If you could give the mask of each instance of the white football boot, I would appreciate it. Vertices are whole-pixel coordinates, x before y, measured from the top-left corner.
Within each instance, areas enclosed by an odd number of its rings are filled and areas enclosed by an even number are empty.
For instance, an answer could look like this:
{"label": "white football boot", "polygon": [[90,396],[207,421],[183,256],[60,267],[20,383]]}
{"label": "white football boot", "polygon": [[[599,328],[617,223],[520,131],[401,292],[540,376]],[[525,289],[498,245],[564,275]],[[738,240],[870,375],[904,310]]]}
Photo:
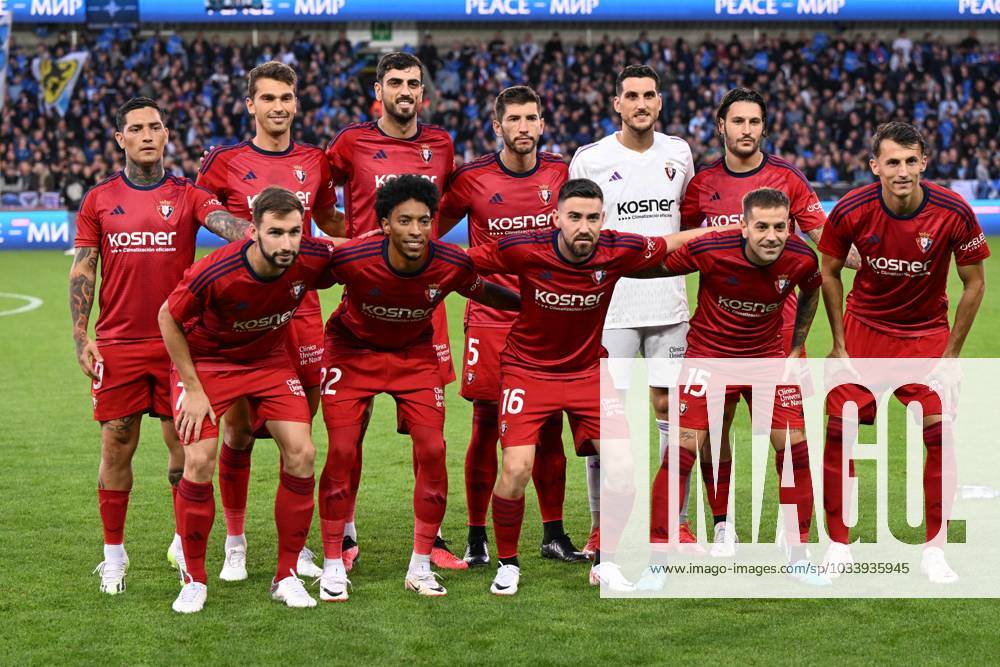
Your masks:
{"label": "white football boot", "polygon": [[490,587],[490,592],[497,595],[511,596],[517,593],[520,574],[520,570],[518,566],[507,564],[501,564],[498,568],[497,573]]}

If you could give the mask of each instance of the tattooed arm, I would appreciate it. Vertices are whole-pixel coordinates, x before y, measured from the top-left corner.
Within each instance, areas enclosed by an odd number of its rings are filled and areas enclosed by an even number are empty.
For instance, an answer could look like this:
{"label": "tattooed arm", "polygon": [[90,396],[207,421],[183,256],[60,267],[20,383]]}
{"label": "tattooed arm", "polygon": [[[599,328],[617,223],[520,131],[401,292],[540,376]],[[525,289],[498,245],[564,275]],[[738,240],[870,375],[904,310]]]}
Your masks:
{"label": "tattooed arm", "polygon": [[95,362],[103,362],[95,342],[90,339],[88,333],[89,321],[94,299],[97,267],[99,252],[97,247],[79,247],[77,251],[69,276],[69,301],[77,359],[83,373],[93,380],[100,380],[94,368]]}
{"label": "tattooed arm", "polygon": [[818,306],[820,294],[820,289],[808,291],[800,288],[789,357],[801,357],[803,348]]}
{"label": "tattooed arm", "polygon": [[207,215],[204,222],[204,226],[215,234],[228,241],[235,241],[242,240],[247,238],[247,230],[250,225],[248,221],[237,217],[224,210],[216,210]]}

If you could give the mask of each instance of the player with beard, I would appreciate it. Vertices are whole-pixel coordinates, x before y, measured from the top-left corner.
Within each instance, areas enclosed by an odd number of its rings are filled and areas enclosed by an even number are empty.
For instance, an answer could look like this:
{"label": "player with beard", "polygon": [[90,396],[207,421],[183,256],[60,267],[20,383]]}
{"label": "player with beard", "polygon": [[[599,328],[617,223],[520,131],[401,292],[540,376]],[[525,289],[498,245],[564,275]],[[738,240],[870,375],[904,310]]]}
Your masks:
{"label": "player with beard", "polygon": [[[560,190],[557,201],[556,229],[529,232],[468,250],[479,272],[517,274],[522,307],[501,354],[501,386],[500,435],[502,451],[501,472],[491,500],[499,566],[490,590],[497,595],[514,595],[518,590],[520,575],[518,544],[524,513],[524,492],[532,471],[540,429],[552,416],[567,412],[578,456],[600,453],[603,417],[611,417],[606,433],[619,445],[628,438],[622,422],[623,409],[616,395],[601,395],[600,360],[608,355],[599,339],[615,284],[624,276],[649,278],[666,276],[663,259],[686,242],[712,230],[691,230],[663,237],[652,237],[601,229],[605,217],[601,187],[586,179],[570,179]],[[606,460],[604,502],[618,518],[629,515],[635,494],[625,456],[611,456]],[[589,578],[592,585],[602,584],[615,591],[634,590],[614,561],[619,526],[605,527]]]}
{"label": "player with beard", "polygon": [[[115,140],[125,152],[126,167],[86,193],[76,220],[76,254],[69,276],[70,306],[78,363],[91,382],[94,419],[101,424],[101,461],[97,479],[100,516],[104,531],[104,560],[95,571],[101,575],[100,591],[113,595],[123,592],[129,560],[124,547],[124,530],[133,477],[132,460],[138,445],[142,415],[158,416],[169,453],[167,476],[175,493],[183,468],[183,453],[170,417],[170,363],[156,324],[156,310],[193,261],[199,224],[228,240],[242,239],[248,223],[229,214],[214,195],[183,178],[166,175],[162,161],[169,134],[160,106],[150,99],[137,96],[120,107],[115,115]],[[100,312],[96,325],[96,342],[89,338],[88,329],[100,261]],[[184,565],[180,536],[175,535],[167,556],[172,563]]]}
{"label": "player with beard", "polygon": [[[416,174],[430,181],[442,190],[454,166],[454,149],[450,133],[442,128],[418,122],[417,115],[424,100],[423,65],[414,55],[395,51],[382,57],[376,67],[375,98],[383,106],[378,121],[353,124],[342,129],[328,146],[327,154],[334,182],[344,186],[344,215],[339,224],[347,237],[354,238],[369,231],[381,229],[374,207],[377,189],[402,174]],[[444,384],[452,382],[455,378],[451,355],[445,308],[443,302],[434,313],[434,342]],[[345,529],[344,561],[349,571],[359,554],[353,507],[360,482],[361,462],[359,439],[352,489],[352,512]],[[434,565],[450,569],[466,569],[467,564],[449,552],[442,538],[435,543],[432,554]],[[329,492],[322,477],[320,483],[320,497]],[[332,550],[330,545],[323,545],[328,558]]]}
{"label": "player with beard", "polygon": [[[742,199],[748,192],[761,188],[772,188],[784,192],[790,201],[790,233],[803,232],[817,244],[821,236],[826,218],[817,195],[802,172],[791,163],[773,154],[764,152],[762,143],[767,135],[767,107],[761,93],[747,88],[736,88],[727,92],[720,103],[716,115],[716,129],[725,147],[725,156],[702,167],[690,183],[681,208],[681,225],[684,230],[705,224],[712,226],[738,224],[742,216]],[[798,299],[793,292],[785,302],[781,332],[786,354],[790,351]],[[731,465],[729,434],[725,431],[720,452],[718,488],[728,488]],[[718,544],[731,544],[732,525],[720,519],[716,525],[714,539]],[[712,468],[711,452],[706,448],[701,454],[702,475],[710,475]],[[860,265],[853,250],[846,266],[854,268]],[[687,502],[681,516],[687,515]]]}
{"label": "player with beard", "polygon": [[[495,100],[493,130],[502,141],[502,149],[466,164],[452,175],[441,203],[440,230],[444,234],[467,215],[470,248],[531,231],[550,228],[556,207],[555,195],[567,179],[567,169],[560,155],[538,151],[538,142],[545,128],[538,94],[528,86],[515,86],[502,91]],[[497,473],[499,377],[499,357],[516,313],[489,308],[469,300],[465,315],[466,354],[460,395],[473,402],[472,431],[465,462],[465,481],[469,530],[464,559],[471,567],[489,564],[485,519]],[[541,430],[539,447],[532,474],[535,485],[543,524],[542,556],[569,562],[584,560],[584,556],[573,544],[562,528],[566,459],[563,450],[561,416],[553,417]],[[493,277],[499,284],[517,290],[517,276],[499,274]]]}
{"label": "player with beard", "polygon": [[281,468],[274,510],[278,547],[277,566],[271,588],[271,598],[292,607],[315,607],[295,569],[311,524],[314,505],[314,446],[310,435],[312,418],[296,367],[287,352],[287,325],[311,288],[328,287],[333,245],[302,237],[304,207],[297,195],[281,187],[268,187],[254,201],[252,238],[222,247],[193,265],[161,306],[158,317],[160,330],[173,365],[171,376],[172,401],[175,423],[185,451],[184,473],[178,488],[175,513],[185,557],[184,584],[172,607],[177,613],[199,613],[207,597],[205,550],[216,512],[212,484],[218,441],[217,415],[223,415],[239,398],[248,400],[273,436],[281,454]]}
{"label": "player with beard", "polygon": [[[335,235],[336,193],[324,153],[317,147],[292,141],[291,130],[297,112],[296,73],[290,66],[272,61],[254,67],[248,75],[246,109],[254,118],[256,129],[253,139],[232,146],[216,148],[207,155],[198,174],[198,185],[214,191],[232,214],[251,219],[253,202],[264,187],[277,185],[287,188],[299,197],[304,206],[303,237],[312,238],[312,220],[326,233]],[[225,415],[222,447],[219,459],[219,486],[226,526],[225,559],[219,578],[225,581],[246,580],[247,542],[244,531],[254,434],[248,401],[240,400]],[[319,298],[315,291],[308,291],[290,326],[289,348],[312,412],[318,409],[323,347],[323,326]],[[302,576],[318,577],[323,571],[314,564],[312,552],[305,547],[297,564],[297,572]]]}
{"label": "player with beard", "polygon": [[[691,149],[683,139],[654,131],[662,106],[658,74],[646,65],[629,65],[617,76],[614,108],[621,116],[621,130],[577,151],[570,166],[570,177],[587,178],[601,184],[607,228],[650,236],[662,236],[680,231],[680,206],[694,171]],[[679,359],[685,355],[689,316],[684,278],[666,277],[652,280],[622,279],[614,290],[601,341],[612,359],[634,359],[638,354],[647,359]],[[668,441],[669,387],[676,381],[676,369],[649,363],[651,399],[658,428],[661,458]],[[599,538],[600,512],[600,458],[594,455],[586,462],[592,524],[586,552],[591,555],[596,551]],[[610,370],[617,389],[627,390],[631,371],[628,365],[611,364]],[[684,521],[681,530],[681,540],[687,550],[701,550]]]}

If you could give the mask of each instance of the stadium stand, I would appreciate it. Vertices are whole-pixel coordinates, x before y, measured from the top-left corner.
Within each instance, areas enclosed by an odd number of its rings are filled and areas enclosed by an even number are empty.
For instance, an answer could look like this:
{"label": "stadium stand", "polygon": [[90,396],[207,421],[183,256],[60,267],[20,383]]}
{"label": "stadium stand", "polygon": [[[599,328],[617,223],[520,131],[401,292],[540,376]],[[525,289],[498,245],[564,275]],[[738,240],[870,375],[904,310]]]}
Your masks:
{"label": "stadium stand", "polygon": [[[740,84],[764,91],[772,114],[767,149],[797,164],[825,196],[836,197],[855,184],[870,182],[867,141],[878,124],[893,118],[916,122],[924,131],[934,156],[927,176],[938,181],[967,180],[966,192],[977,198],[1000,197],[1000,44],[982,44],[974,32],[951,44],[929,34],[912,40],[903,29],[893,40],[864,34],[761,35],[757,39],[706,35],[700,42],[642,34],[630,41],[605,36],[592,44],[564,41],[555,33],[545,41],[468,38],[439,47],[429,35],[413,49],[430,69],[423,119],[447,128],[454,138],[459,161],[496,148],[489,122],[491,101],[502,87],[525,82],[539,90],[546,107],[547,134],[543,148],[571,156],[576,148],[617,129],[612,103],[615,73],[626,63],[645,62],[657,69],[663,80],[662,130],[688,139],[698,163],[718,157],[720,148],[713,124],[714,107],[727,89]],[[71,49],[66,37],[32,48],[12,42],[8,75],[9,95],[0,124],[3,165],[0,184],[3,205],[48,204],[55,198],[74,211],[87,188],[122,166],[120,150],[111,142],[113,109],[133,95],[151,95],[168,109],[172,136],[167,155],[167,170],[192,176],[203,151],[210,146],[236,143],[251,134],[243,103],[246,70],[272,58],[294,65],[300,74],[300,119],[296,124],[297,140],[325,146],[340,127],[379,115],[371,90],[374,56],[342,35],[321,40],[301,34],[254,47],[249,42],[197,36],[139,37],[126,31],[85,34],[80,45],[91,53],[65,117],[39,111],[39,86],[31,72],[31,60],[38,55],[61,56]]]}

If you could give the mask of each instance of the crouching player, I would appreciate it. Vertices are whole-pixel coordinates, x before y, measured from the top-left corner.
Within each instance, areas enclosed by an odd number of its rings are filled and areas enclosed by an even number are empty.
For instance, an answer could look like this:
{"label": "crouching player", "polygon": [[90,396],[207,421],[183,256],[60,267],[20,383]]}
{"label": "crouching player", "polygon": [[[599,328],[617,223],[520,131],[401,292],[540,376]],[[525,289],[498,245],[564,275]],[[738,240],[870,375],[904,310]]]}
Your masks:
{"label": "crouching player", "polygon": [[[661,267],[665,256],[685,242],[711,230],[699,229],[657,238],[600,229],[604,223],[603,194],[599,186],[589,179],[573,179],[564,184],[558,193],[556,228],[513,236],[468,251],[479,271],[518,275],[523,309],[513,324],[500,360],[501,389],[500,432],[502,455],[501,473],[491,497],[499,567],[490,592],[501,596],[517,593],[520,575],[518,544],[524,512],[524,491],[531,475],[541,427],[553,414],[568,413],[578,456],[599,453],[602,408],[606,416],[621,416],[617,396],[601,397],[600,358],[608,356],[601,344],[603,325],[614,287],[621,277],[637,277],[648,268]],[[589,577],[592,585],[604,584],[616,592],[633,589],[612,559],[620,535],[605,531]],[[621,517],[630,513],[635,492],[630,475],[619,475],[616,466],[628,471],[624,463],[612,456],[604,470],[610,481],[602,503]]]}
{"label": "crouching player", "polygon": [[[663,262],[672,276],[700,271],[698,304],[688,335],[688,360],[727,358],[784,358],[782,331],[783,305],[797,286],[800,290],[789,358],[800,358],[817,306],[822,282],[816,253],[790,230],[788,197],[778,189],[760,188],[745,194],[740,229],[712,233],[686,245]],[[826,585],[830,582],[806,561],[804,542],[808,540],[813,508],[813,494],[800,389],[795,386],[776,386],[770,440],[776,452],[780,504],[796,506],[798,521],[785,532],[794,577],[807,584]],[[706,443],[709,427],[706,386],[689,380],[698,377],[695,361],[689,361],[681,378],[689,378],[680,395],[680,449],[673,461],[668,447],[653,486],[651,542],[666,543],[679,529],[678,509],[683,507],[687,480],[699,452]],[[716,476],[710,461],[702,460],[702,470],[715,523],[712,556],[729,557],[735,553],[735,529],[727,514],[732,462],[720,461]],[[751,387],[726,387],[722,437],[726,439],[741,395],[751,403]],[[639,581],[640,589],[657,589],[664,583],[658,569],[650,568]],[[781,475],[789,456],[793,479],[787,485]],[[673,492],[678,502],[672,514],[668,510],[668,499]],[[670,479],[672,465],[678,465],[676,481]]]}
{"label": "crouching player", "polygon": [[343,557],[343,536],[352,505],[351,478],[368,405],[376,394],[389,393],[396,400],[398,432],[411,435],[416,479],[413,499],[415,519],[413,549],[404,587],[421,595],[438,596],[447,594],[430,569],[432,548],[446,508],[447,480],[444,438],[444,393],[433,337],[433,315],[436,307],[453,291],[494,309],[517,310],[521,305],[517,293],[480,279],[466,253],[455,246],[432,240],[434,216],[440,199],[435,185],[422,177],[406,174],[384,185],[376,194],[375,211],[385,234],[356,239],[335,250],[331,265],[331,280],[346,285],[344,301],[327,322],[321,388],[324,417],[329,435],[328,457],[320,481],[320,511],[325,555],[324,572],[320,582],[320,598],[325,601],[347,601],[349,584]]}
{"label": "crouching player", "polygon": [[253,239],[229,244],[192,265],[159,311],[159,325],[172,362],[172,402],[176,426],[185,450],[185,465],[175,505],[176,519],[186,563],[185,583],[172,608],[179,613],[200,612],[207,597],[205,551],[215,512],[212,479],[217,458],[218,421],[237,400],[245,397],[265,422],[281,451],[282,465],[275,506],[278,541],[278,563],[271,589],[272,598],[293,607],[313,607],[316,603],[294,571],[309,530],[314,506],[314,447],[310,434],[310,411],[301,383],[286,351],[287,325],[310,289],[325,286],[333,246],[302,237],[304,207],[293,193],[281,187],[269,187],[260,194],[253,206]]}

